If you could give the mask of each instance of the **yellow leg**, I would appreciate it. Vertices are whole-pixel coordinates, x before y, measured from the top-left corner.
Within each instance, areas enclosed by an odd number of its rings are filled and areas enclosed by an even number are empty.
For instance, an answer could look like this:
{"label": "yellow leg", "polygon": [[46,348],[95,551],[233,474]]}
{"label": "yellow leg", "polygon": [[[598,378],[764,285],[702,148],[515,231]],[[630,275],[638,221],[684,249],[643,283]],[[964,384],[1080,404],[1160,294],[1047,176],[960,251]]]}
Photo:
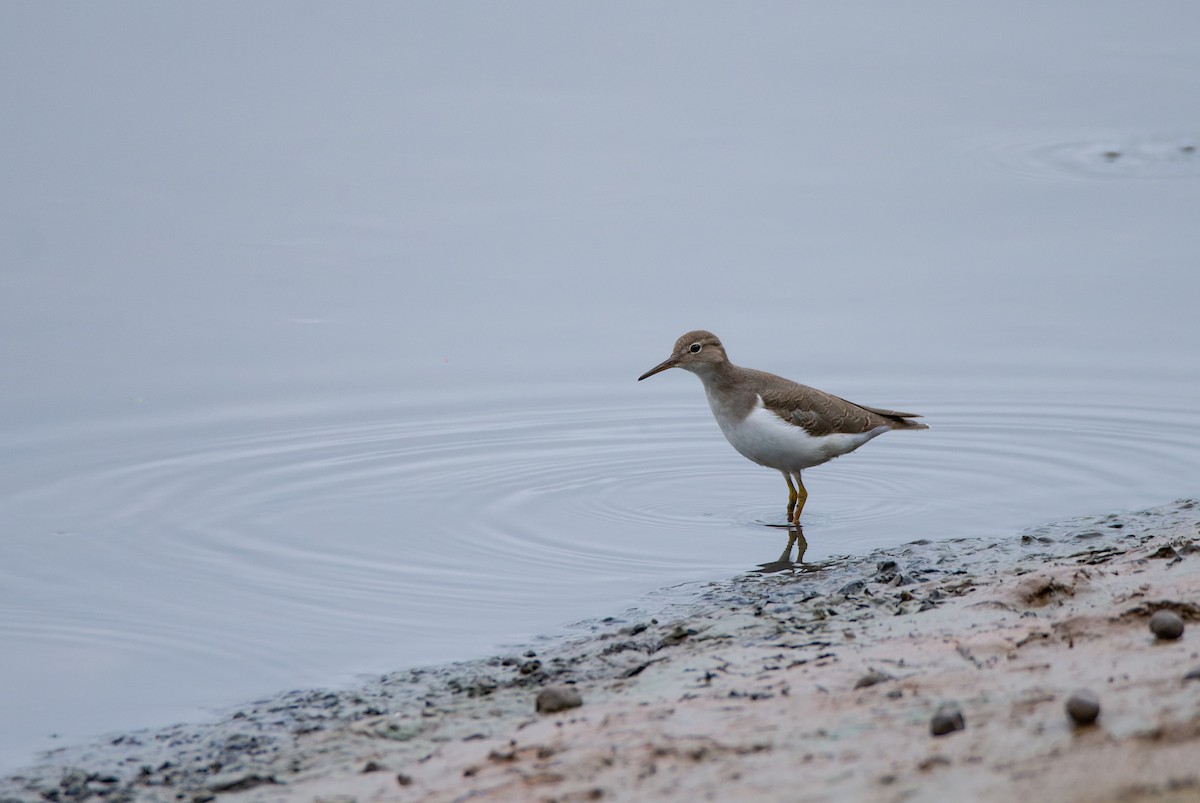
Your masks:
{"label": "yellow leg", "polygon": [[[795,479],[797,488],[793,490],[795,506],[794,516],[789,519],[793,523],[798,525],[801,512],[808,498],[808,494],[801,480],[800,472],[795,472]],[[791,488],[792,484],[789,478],[789,488]],[[789,504],[789,514],[791,511],[791,504]]]}
{"label": "yellow leg", "polygon": [[789,488],[789,506],[795,503],[798,497],[797,491],[789,474],[785,472],[781,472],[785,478]]}
{"label": "yellow leg", "polygon": [[[790,523],[794,522],[793,512],[798,498],[798,494],[790,475],[786,472],[781,471],[789,487],[789,496],[787,510],[787,521]],[[790,552],[790,544],[789,549]]]}

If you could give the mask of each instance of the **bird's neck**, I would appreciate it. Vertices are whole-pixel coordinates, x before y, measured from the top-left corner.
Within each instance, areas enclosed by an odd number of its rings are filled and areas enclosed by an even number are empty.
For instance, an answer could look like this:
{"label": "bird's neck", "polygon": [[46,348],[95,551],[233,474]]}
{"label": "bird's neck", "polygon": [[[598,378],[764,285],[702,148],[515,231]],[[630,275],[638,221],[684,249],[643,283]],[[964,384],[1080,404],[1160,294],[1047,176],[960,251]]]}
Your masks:
{"label": "bird's neck", "polygon": [[730,389],[737,385],[741,369],[727,361],[717,363],[707,363],[689,367],[689,369],[699,377],[707,390],[714,389]]}
{"label": "bird's neck", "polygon": [[702,381],[710,406],[716,418],[723,425],[727,422],[740,421],[750,413],[758,401],[758,394],[742,380],[741,369],[729,362],[722,363],[707,365],[701,370],[694,371]]}

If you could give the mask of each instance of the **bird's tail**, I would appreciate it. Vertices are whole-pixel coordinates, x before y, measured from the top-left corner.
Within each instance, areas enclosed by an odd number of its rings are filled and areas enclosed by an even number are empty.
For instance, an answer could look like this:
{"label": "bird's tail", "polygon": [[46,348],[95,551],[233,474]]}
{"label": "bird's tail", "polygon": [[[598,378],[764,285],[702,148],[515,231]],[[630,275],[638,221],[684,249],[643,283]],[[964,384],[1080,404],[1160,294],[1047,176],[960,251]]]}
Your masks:
{"label": "bird's tail", "polygon": [[911,419],[920,418],[920,414],[909,413],[869,407],[864,406],[864,409],[883,417],[888,420],[889,425],[894,429],[901,430],[921,430],[929,428],[927,424],[913,420]]}

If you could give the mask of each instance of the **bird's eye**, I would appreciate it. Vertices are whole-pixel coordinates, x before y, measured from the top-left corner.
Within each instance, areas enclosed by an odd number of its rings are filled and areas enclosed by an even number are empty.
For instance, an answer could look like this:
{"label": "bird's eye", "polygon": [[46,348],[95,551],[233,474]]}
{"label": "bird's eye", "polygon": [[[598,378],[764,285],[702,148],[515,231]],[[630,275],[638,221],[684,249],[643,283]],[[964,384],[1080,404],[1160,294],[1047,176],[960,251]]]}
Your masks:
{"label": "bird's eye", "polygon": [[702,347],[700,343],[693,343],[689,349],[691,353],[698,353],[701,351]]}

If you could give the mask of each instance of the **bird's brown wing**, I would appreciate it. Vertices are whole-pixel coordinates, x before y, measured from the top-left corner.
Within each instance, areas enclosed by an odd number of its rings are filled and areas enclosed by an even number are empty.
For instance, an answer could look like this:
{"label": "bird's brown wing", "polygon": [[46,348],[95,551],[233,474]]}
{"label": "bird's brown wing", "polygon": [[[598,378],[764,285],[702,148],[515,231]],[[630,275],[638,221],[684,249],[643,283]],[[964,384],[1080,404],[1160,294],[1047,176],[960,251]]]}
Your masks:
{"label": "bird's brown wing", "polygon": [[761,395],[765,406],[785,421],[800,426],[810,435],[817,437],[836,433],[859,434],[883,426],[899,429],[923,429],[927,426],[910,420],[918,415],[862,406],[822,391],[772,375],[758,372],[771,380],[760,384],[764,389]]}

